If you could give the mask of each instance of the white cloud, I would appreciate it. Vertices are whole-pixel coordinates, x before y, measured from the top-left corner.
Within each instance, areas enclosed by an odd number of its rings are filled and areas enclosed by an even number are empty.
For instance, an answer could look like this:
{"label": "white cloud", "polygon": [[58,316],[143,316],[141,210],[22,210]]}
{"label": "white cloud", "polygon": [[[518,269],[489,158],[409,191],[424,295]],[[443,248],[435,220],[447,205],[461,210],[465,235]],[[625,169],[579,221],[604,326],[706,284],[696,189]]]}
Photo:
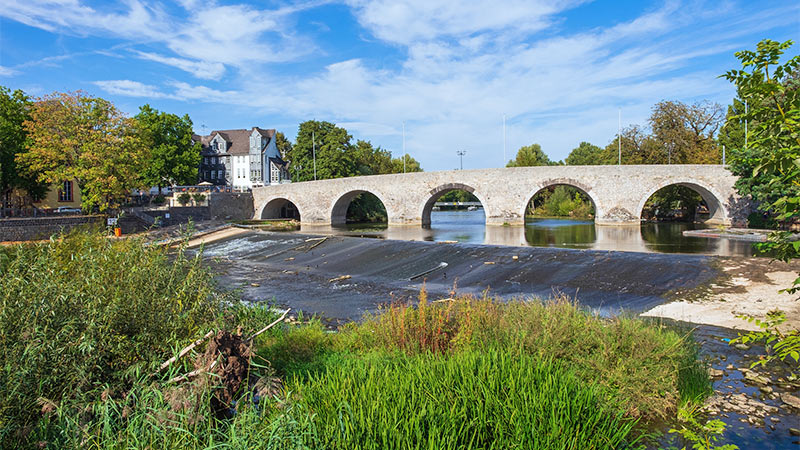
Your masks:
{"label": "white cloud", "polygon": [[7,67],[1,66],[0,67],[0,76],[7,77],[11,77],[17,75],[19,72],[16,70]]}
{"label": "white cloud", "polygon": [[122,12],[117,12],[118,8],[109,8],[109,10],[99,10],[86,5],[79,0],[4,0],[0,5],[0,15],[22,23],[49,31],[65,30],[80,35],[100,33],[128,38],[143,38],[152,39],[164,36],[164,30],[168,29],[166,15],[160,8],[146,4],[137,0],[126,0],[124,3],[127,8]]}
{"label": "white cloud", "polygon": [[390,42],[406,44],[421,40],[429,40],[444,36],[467,36],[473,33],[494,30],[504,30],[511,29],[529,32],[540,30],[548,26],[550,16],[581,3],[580,1],[527,0],[511,0],[500,3],[492,0],[351,0],[347,2],[354,8],[359,22],[377,37]]}
{"label": "white cloud", "polygon": [[140,58],[172,66],[192,74],[197,78],[214,80],[218,80],[225,74],[225,66],[221,63],[217,62],[199,61],[194,61],[180,58],[168,57],[153,53],[137,51],[135,52]]}
{"label": "white cloud", "polygon": [[293,60],[314,50],[313,44],[303,37],[287,32],[282,25],[286,15],[315,4],[302,5],[281,9],[260,9],[247,5],[218,5],[214,2],[183,1],[179,4],[185,9],[185,14],[169,15],[158,1],[126,0],[120,4],[110,3],[101,8],[89,7],[84,0],[6,0],[0,3],[0,16],[51,32],[63,32],[83,36],[99,36],[126,39],[131,44],[163,45],[179,57],[167,56],[150,52],[139,52],[141,57],[179,68],[204,79],[219,79],[224,71],[224,64],[240,68],[268,62]]}
{"label": "white cloud", "polygon": [[133,97],[158,98],[168,98],[170,96],[161,92],[156,86],[148,85],[137,81],[127,80],[105,80],[92,82],[105,91],[111,94]]}
{"label": "white cloud", "polygon": [[176,98],[184,100],[196,100],[210,102],[216,102],[236,104],[243,102],[241,93],[232,90],[228,91],[222,91],[204,86],[194,86],[184,82],[172,82],[171,85],[176,89],[172,95]]}

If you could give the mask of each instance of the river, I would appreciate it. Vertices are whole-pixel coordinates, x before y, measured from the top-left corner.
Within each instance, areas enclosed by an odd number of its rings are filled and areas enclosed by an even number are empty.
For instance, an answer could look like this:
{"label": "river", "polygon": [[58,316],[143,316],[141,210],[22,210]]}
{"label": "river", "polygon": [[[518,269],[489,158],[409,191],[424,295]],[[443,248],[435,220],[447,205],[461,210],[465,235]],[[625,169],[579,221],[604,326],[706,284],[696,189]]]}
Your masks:
{"label": "river", "polygon": [[679,222],[644,223],[640,226],[600,226],[589,220],[557,219],[529,219],[524,226],[486,226],[483,209],[473,211],[459,210],[451,211],[433,211],[431,215],[431,226],[426,228],[410,226],[388,227],[384,224],[352,224],[340,227],[303,226],[300,231],[304,233],[315,233],[402,240],[431,241],[454,241],[459,243],[516,246],[524,246],[665,253],[683,253],[724,256],[753,256],[752,242],[683,236],[683,231],[706,227],[702,224]]}

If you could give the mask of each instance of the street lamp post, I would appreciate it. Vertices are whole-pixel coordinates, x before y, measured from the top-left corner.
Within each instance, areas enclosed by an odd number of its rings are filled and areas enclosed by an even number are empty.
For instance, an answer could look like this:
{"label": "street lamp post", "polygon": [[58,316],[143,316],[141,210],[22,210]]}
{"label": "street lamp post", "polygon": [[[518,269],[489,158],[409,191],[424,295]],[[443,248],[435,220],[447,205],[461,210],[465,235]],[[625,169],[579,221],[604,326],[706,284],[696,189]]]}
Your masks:
{"label": "street lamp post", "polygon": [[463,170],[463,157],[466,153],[466,151],[464,150],[460,150],[456,152],[457,154],[460,158],[460,170]]}

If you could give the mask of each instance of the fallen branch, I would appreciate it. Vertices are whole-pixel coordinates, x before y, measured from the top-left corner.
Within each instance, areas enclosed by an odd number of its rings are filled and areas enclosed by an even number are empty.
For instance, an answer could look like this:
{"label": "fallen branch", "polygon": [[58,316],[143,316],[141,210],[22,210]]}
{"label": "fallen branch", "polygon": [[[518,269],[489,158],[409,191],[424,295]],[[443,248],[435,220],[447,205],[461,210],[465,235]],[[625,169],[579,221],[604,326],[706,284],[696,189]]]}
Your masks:
{"label": "fallen branch", "polygon": [[151,376],[154,376],[191,351],[196,347],[216,333],[212,330],[205,335],[201,338],[195,341],[181,350],[178,355],[174,356],[163,363],[155,373],[151,374]]}
{"label": "fallen branch", "polygon": [[291,309],[292,308],[288,308],[283,314],[283,315],[265,327],[258,331],[247,339],[246,338],[245,342],[249,342],[251,341],[256,337],[274,326],[280,322],[284,319]]}
{"label": "fallen branch", "polygon": [[214,361],[209,367],[208,369],[197,369],[184,375],[177,376],[169,380],[168,379],[168,383],[175,383],[179,382],[186,381],[206,371],[210,371],[214,368],[218,361]]}
{"label": "fallen branch", "polygon": [[351,275],[344,275],[335,278],[329,279],[329,281],[327,282],[331,283],[348,279],[352,278],[351,277]]}
{"label": "fallen branch", "polygon": [[326,236],[320,240],[306,249],[305,251],[307,252],[326,241],[329,237],[330,236]]}
{"label": "fallen branch", "polygon": [[412,281],[415,279],[423,276],[446,267],[449,265],[445,262],[440,262],[439,265],[433,268],[408,278],[408,281]]}

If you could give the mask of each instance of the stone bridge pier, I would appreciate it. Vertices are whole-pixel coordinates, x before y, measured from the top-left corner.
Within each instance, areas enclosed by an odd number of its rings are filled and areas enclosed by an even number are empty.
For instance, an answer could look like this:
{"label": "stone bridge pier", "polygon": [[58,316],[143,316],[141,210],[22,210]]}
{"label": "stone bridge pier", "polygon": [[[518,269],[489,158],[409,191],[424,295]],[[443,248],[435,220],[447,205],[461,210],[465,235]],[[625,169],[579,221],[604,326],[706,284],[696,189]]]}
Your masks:
{"label": "stone bridge pier", "polygon": [[700,194],[709,207],[709,223],[728,225],[743,222],[751,209],[748,201],[738,196],[734,188],[736,177],[720,165],[628,165],[623,166],[552,166],[425,172],[345,178],[267,186],[253,189],[255,218],[299,217],[301,223],[311,225],[335,225],[345,223],[347,209],[353,199],[365,192],[373,194],[384,204],[390,226],[425,226],[430,224],[433,205],[443,195],[453,190],[463,190],[473,193],[483,205],[487,225],[523,225],[527,204],[539,191],[553,185],[568,185],[580,189],[594,202],[595,222],[601,225],[638,225],[646,201],[659,189],[675,185],[685,186]]}

